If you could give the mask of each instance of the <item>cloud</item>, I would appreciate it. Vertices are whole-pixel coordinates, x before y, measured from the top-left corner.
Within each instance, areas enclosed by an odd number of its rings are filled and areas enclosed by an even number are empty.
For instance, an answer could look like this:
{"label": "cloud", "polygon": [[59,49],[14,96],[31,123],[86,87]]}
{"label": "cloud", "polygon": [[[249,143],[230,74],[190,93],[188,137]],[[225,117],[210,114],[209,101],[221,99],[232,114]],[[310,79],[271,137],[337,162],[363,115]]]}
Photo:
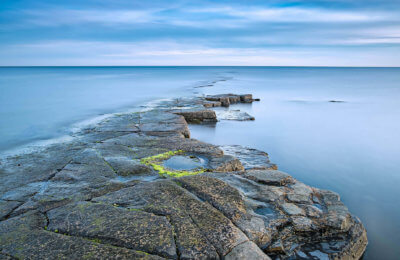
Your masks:
{"label": "cloud", "polygon": [[[291,49],[283,48],[260,49],[254,48],[212,48],[197,44],[184,44],[172,41],[159,41],[135,43],[117,42],[69,41],[60,41],[56,42],[44,42],[33,44],[26,44],[10,46],[0,51],[0,55],[6,57],[10,54],[15,64],[10,64],[9,59],[0,61],[0,65],[98,65],[157,65],[166,66],[170,65],[193,66],[211,65],[266,66],[393,66],[397,64],[400,57],[400,51],[385,52],[385,56],[379,51],[360,51],[356,52],[349,50],[314,48],[295,48]],[[45,50],[47,55],[42,55]]]}
{"label": "cloud", "polygon": [[27,10],[23,12],[28,16],[28,23],[41,26],[75,25],[89,23],[95,23],[116,25],[121,24],[134,24],[147,23],[156,21],[155,10],[150,11],[140,10],[142,11],[128,10],[79,10],[58,9],[54,10],[39,11]]}
{"label": "cloud", "polygon": [[[149,65],[230,65],[275,65],[323,65],[323,61],[329,65],[364,64],[379,65],[383,63],[400,65],[400,59],[394,61],[398,56],[400,41],[400,14],[396,8],[378,8],[352,7],[353,1],[343,1],[332,3],[322,0],[300,1],[288,6],[277,0],[268,2],[256,1],[244,5],[244,1],[173,1],[167,4],[163,3],[130,2],[119,0],[118,3],[98,5],[88,2],[79,6],[80,2],[46,5],[21,5],[17,8],[10,8],[0,12],[0,63],[4,65],[27,65],[31,64],[52,65]],[[366,56],[373,57],[371,61],[361,60]]]}
{"label": "cloud", "polygon": [[211,13],[228,15],[248,21],[256,22],[334,22],[367,22],[391,19],[398,19],[398,16],[392,14],[387,12],[356,11],[346,11],[330,10],[318,8],[304,8],[292,7],[270,8],[256,8],[252,7],[248,8],[244,7],[218,7],[216,8],[207,8],[191,9],[188,11],[195,13]]}

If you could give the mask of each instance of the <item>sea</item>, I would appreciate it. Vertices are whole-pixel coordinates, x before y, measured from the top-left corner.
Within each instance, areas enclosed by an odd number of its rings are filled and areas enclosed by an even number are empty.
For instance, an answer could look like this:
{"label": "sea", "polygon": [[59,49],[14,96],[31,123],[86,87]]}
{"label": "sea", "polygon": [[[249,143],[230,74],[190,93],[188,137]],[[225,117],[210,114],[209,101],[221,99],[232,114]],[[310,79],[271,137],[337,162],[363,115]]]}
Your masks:
{"label": "sea", "polygon": [[251,93],[262,101],[251,104],[232,105],[229,109],[240,109],[255,117],[255,121],[221,121],[214,125],[190,125],[192,138],[219,145],[235,144],[256,148],[267,152],[272,162],[277,164],[280,170],[287,172],[297,179],[309,185],[338,192],[350,211],[361,219],[367,230],[369,244],[364,259],[398,259],[400,250],[400,68],[322,67],[0,67],[0,156],[15,154],[27,147],[41,146],[68,138],[82,127],[113,113],[141,110],[153,102],[187,96],[227,93]]}

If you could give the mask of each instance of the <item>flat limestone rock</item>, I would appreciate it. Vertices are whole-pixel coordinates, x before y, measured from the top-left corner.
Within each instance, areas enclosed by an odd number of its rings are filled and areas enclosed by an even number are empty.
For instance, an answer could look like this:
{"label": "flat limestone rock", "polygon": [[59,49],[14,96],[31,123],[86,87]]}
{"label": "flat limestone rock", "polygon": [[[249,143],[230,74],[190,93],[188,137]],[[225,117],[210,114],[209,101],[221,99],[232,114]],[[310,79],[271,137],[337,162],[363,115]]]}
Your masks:
{"label": "flat limestone rock", "polygon": [[158,259],[162,259],[160,257],[129,249],[100,243],[78,237],[69,236],[45,230],[46,220],[45,216],[36,212],[32,212],[4,221],[0,222],[0,247],[1,253],[6,255],[15,259],[67,259]]}
{"label": "flat limestone rock", "polygon": [[277,170],[277,165],[270,162],[268,154],[262,151],[257,150],[252,148],[245,147],[238,145],[225,145],[220,147],[226,155],[230,155],[235,157],[240,160],[240,161],[246,170],[253,169],[266,169]]}
{"label": "flat limestone rock", "polygon": [[0,200],[0,221],[4,219],[15,209],[23,203],[16,201],[8,201]]}
{"label": "flat limestone rock", "polygon": [[[184,253],[192,258],[196,255],[205,257],[210,255],[216,257],[217,255],[224,256],[236,246],[241,243],[248,240],[241,230],[237,228],[234,224],[219,211],[207,203],[205,203],[191,193],[172,182],[163,180],[143,184],[128,188],[97,198],[95,202],[123,205],[128,208],[138,208],[159,215],[167,215],[171,219],[177,233],[177,244],[179,251]],[[197,240],[195,247],[186,243],[182,238],[186,237],[192,233],[196,236],[187,238],[193,241]],[[193,223],[187,226],[186,223]]]}
{"label": "flat limestone rock", "polygon": [[140,160],[136,159],[132,159],[128,157],[104,157],[105,161],[107,161],[116,173],[121,176],[144,175],[151,175],[153,170],[149,167],[140,163]]}
{"label": "flat limestone rock", "polygon": [[61,207],[51,210],[47,213],[49,220],[48,230],[53,231],[57,231],[62,234],[99,240],[98,241],[120,247],[143,251],[152,254],[170,258],[177,258],[172,227],[165,216],[158,216],[141,211],[129,210],[108,205],[86,202],[80,202]]}
{"label": "flat limestone rock", "polygon": [[257,245],[250,241],[248,241],[236,247],[227,255],[226,255],[225,259],[229,260],[250,259],[271,260],[268,256],[264,254],[260,248]]}
{"label": "flat limestone rock", "polygon": [[205,101],[203,104],[203,106],[207,108],[216,107],[220,107],[222,105],[220,101]]}
{"label": "flat limestone rock", "polygon": [[[175,114],[170,111],[180,110],[189,112],[204,111],[204,102],[215,102],[225,106],[235,103],[245,103],[254,101],[251,95],[226,94],[202,98],[179,99],[163,102],[142,112],[121,114],[108,117],[97,124],[89,126],[74,134],[75,139],[0,159],[0,259],[60,259],[162,259],[270,259],[313,259],[317,258],[344,259],[360,259],[368,242],[365,229],[359,219],[352,215],[336,193],[311,187],[276,169],[264,152],[240,146],[216,146],[192,139],[184,116]],[[164,179],[152,168],[142,163],[142,158],[182,150],[188,156],[203,157],[205,172],[198,175]]]}
{"label": "flat limestone rock", "polygon": [[192,111],[180,111],[174,112],[175,114],[183,116],[188,123],[192,123],[211,122],[217,122],[217,117],[215,111],[211,110],[196,110]]}
{"label": "flat limestone rock", "polygon": [[280,186],[288,184],[293,182],[293,180],[291,176],[286,173],[276,170],[250,170],[245,173],[246,177],[257,182],[263,183],[264,184]]}
{"label": "flat limestone rock", "polygon": [[239,110],[217,110],[216,113],[216,117],[220,120],[225,120],[244,121],[251,121],[255,120],[255,118],[247,113]]}

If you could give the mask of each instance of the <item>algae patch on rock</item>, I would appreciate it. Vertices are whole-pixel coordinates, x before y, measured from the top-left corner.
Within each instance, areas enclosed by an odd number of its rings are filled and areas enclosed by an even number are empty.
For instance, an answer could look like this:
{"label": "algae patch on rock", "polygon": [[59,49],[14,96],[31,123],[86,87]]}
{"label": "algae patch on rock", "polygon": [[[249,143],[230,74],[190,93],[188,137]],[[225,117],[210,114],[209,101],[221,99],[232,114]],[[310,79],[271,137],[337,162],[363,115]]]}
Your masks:
{"label": "algae patch on rock", "polygon": [[176,151],[170,151],[152,156],[141,159],[141,163],[150,166],[162,176],[165,177],[169,176],[172,177],[178,177],[194,175],[208,171],[204,167],[207,163],[205,159],[192,155],[186,155],[184,151],[180,150]]}

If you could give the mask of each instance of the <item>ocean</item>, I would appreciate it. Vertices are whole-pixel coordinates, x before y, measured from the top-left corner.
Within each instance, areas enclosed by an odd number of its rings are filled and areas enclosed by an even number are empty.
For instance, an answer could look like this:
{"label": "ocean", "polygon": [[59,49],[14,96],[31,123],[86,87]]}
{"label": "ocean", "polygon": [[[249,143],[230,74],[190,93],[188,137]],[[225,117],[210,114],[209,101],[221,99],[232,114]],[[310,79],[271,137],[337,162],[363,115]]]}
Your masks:
{"label": "ocean", "polygon": [[143,105],[154,100],[178,98],[182,96],[225,93],[251,93],[262,101],[251,104],[232,105],[230,109],[239,109],[247,112],[257,119],[251,122],[221,121],[216,126],[190,125],[193,138],[215,144],[238,144],[263,150],[269,153],[271,161],[277,164],[280,170],[285,171],[306,184],[320,188],[332,190],[340,194],[342,200],[367,228],[369,243],[364,259],[396,259],[400,254],[400,204],[398,200],[400,193],[400,68],[341,68],[319,67],[19,67],[1,67],[0,72],[0,153],[16,152],[23,147],[42,143],[46,141],[69,136],[82,126],[110,113],[141,109]]}

